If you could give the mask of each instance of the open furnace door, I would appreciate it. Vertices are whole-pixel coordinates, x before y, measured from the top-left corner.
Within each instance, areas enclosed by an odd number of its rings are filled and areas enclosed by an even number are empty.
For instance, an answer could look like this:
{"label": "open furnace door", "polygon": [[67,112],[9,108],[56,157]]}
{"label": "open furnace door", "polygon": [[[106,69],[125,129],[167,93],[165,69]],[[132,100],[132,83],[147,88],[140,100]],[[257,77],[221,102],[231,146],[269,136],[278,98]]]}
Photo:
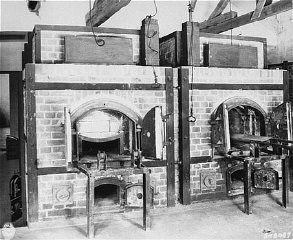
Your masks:
{"label": "open furnace door", "polygon": [[211,135],[211,140],[213,152],[215,150],[220,154],[221,154],[225,155],[230,149],[230,141],[229,124],[229,120],[228,111],[225,103],[222,103],[211,116],[211,130],[212,128]]}
{"label": "open furnace door", "polygon": [[65,142],[65,156],[67,164],[72,162],[72,136],[71,125],[70,112],[68,108],[66,106],[64,109],[64,124]]}
{"label": "open furnace door", "polygon": [[145,115],[145,116],[142,123],[142,141],[141,145],[142,151],[142,155],[145,157],[155,159],[162,159],[163,157],[163,144],[165,132],[162,119],[162,108],[158,106],[153,108]]}
{"label": "open furnace door", "polygon": [[276,138],[291,140],[293,140],[292,125],[292,106],[290,102],[285,102],[273,109],[270,119],[271,135]]}

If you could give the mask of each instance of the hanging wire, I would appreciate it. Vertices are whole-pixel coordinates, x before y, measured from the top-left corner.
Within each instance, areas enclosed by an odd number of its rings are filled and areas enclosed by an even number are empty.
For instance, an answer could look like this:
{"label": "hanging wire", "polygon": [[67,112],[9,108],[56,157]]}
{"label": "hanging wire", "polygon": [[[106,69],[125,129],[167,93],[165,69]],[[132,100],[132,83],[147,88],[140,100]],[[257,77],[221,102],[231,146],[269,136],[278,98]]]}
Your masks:
{"label": "hanging wire", "polygon": [[103,39],[99,38],[98,37],[95,33],[94,30],[92,22],[92,17],[91,13],[92,9],[91,4],[91,0],[89,0],[89,10],[90,8],[89,12],[90,20],[89,19],[91,28],[93,35],[94,39],[97,45],[98,46],[100,47],[105,45],[105,41]]}
{"label": "hanging wire", "polygon": [[156,0],[153,0],[154,5],[155,9],[155,13],[152,15],[149,16],[151,17],[155,17],[157,15],[158,11],[157,7]]}
{"label": "hanging wire", "polygon": [[[150,27],[151,19],[157,15],[158,11],[157,7],[156,0],[153,1],[155,9],[155,13],[152,15],[148,15],[147,18],[149,18],[148,21],[147,32],[146,36],[148,39],[148,43],[147,45],[149,49],[153,52],[153,56],[152,54],[151,61],[158,53],[159,55],[159,51],[155,49],[151,46],[152,38],[156,36],[158,33],[159,32],[155,31],[150,35]],[[158,77],[154,66],[152,63],[153,72],[155,80],[155,84],[158,84]]]}

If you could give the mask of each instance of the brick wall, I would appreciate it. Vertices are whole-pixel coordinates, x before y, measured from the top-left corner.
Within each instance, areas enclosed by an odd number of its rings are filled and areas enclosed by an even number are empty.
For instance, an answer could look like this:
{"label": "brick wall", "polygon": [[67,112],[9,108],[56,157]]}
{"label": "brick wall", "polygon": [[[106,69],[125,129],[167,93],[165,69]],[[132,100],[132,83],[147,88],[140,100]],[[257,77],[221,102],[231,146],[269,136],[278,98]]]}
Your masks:
{"label": "brick wall", "polygon": [[[81,173],[68,173],[66,174],[55,174],[40,176],[38,178],[39,191],[38,195],[39,201],[39,221],[49,221],[61,218],[77,217],[86,216],[86,198],[87,178],[85,174]],[[154,168],[149,168],[151,171],[150,179],[151,177],[151,186],[154,190],[154,208],[162,207],[166,207],[167,201],[166,193],[167,189],[166,171],[166,167],[156,167]],[[73,189],[73,201],[69,203],[55,203],[53,199],[54,197],[53,190],[54,186],[60,186],[67,185],[72,183]],[[124,177],[123,180],[127,183],[142,183],[142,175],[131,175],[128,177]],[[142,200],[140,202],[142,205]]]}
{"label": "brick wall", "polygon": [[[36,34],[40,34],[40,41],[41,48],[37,50],[40,54],[41,58],[39,63],[63,63],[65,59],[64,50],[64,36],[92,36],[91,32],[62,31],[46,30],[38,30]],[[133,64],[139,64],[139,56],[140,58],[139,48],[140,44],[139,39],[139,35],[135,34],[126,34],[106,33],[101,33],[97,32],[96,35],[109,36],[117,36],[129,38],[132,40],[133,54]],[[35,41],[37,41],[34,35],[34,39],[33,41],[35,46]],[[33,58],[35,63],[35,54],[39,53],[34,53]],[[33,48],[35,51],[34,47]]]}
{"label": "brick wall", "polygon": [[[200,199],[204,199],[204,195],[207,195],[219,192],[225,192],[225,187],[224,172],[220,167],[220,165],[216,162],[207,162],[205,163],[191,164],[190,169],[190,179],[191,199],[193,200],[197,200],[201,195]],[[210,172],[215,175],[216,181],[215,186],[211,189],[203,188],[203,186],[201,183],[201,174],[206,172]]]}

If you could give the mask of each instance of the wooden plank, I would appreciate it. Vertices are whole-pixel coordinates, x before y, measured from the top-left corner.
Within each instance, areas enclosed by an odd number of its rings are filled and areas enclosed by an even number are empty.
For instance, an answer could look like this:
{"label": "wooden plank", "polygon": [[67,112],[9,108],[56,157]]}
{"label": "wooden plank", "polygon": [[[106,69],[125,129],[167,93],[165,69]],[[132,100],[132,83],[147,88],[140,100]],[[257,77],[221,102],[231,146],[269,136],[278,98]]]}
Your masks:
{"label": "wooden plank", "polygon": [[174,98],[173,75],[173,69],[166,69],[165,72],[166,80],[165,78],[166,86],[166,115],[169,116],[166,121],[166,138],[167,144],[166,148],[167,170],[167,206],[170,207],[175,206],[175,167],[174,144]]}
{"label": "wooden plank", "polygon": [[192,83],[194,84],[190,84],[190,89],[207,90],[213,90],[211,89],[220,90],[283,90],[283,84],[214,84],[196,83]]}
{"label": "wooden plank", "polygon": [[252,15],[251,20],[257,20],[260,16],[263,9],[265,5],[266,0],[258,0],[256,5],[256,9],[254,11]]}
{"label": "wooden plank", "polygon": [[220,0],[216,7],[211,14],[208,19],[209,19],[209,20],[214,18],[221,14],[228,4],[229,0]]}
{"label": "wooden plank", "polygon": [[290,189],[289,182],[289,163],[290,157],[284,157],[286,158],[282,159],[282,201],[283,207],[287,207],[289,203],[289,187]]}
{"label": "wooden plank", "polygon": [[182,41],[181,38],[181,32],[177,31],[176,30],[175,45],[175,52],[176,54],[175,67],[177,67],[181,66],[181,57],[182,53],[181,50],[182,52],[181,45]]}
{"label": "wooden plank", "polygon": [[[210,156],[202,156],[198,157],[191,157],[190,160],[190,164],[194,164],[201,163],[211,162],[212,161],[212,157]],[[221,157],[220,159],[222,159]]]}
{"label": "wooden plank", "polygon": [[200,66],[200,50],[199,29],[199,24],[194,22],[186,22],[182,24],[181,43],[182,48],[181,57],[181,65],[186,66]]}
{"label": "wooden plank", "polygon": [[88,32],[92,34],[93,29],[95,33],[102,33],[123,34],[140,35],[140,30],[134,29],[113,28],[95,27],[92,28],[87,26],[78,26],[60,25],[35,25],[33,32],[34,30],[34,32],[42,30],[47,31],[57,31],[68,32],[66,31],[75,32]]}
{"label": "wooden plank", "polygon": [[140,40],[140,64],[144,66],[159,66],[159,60],[160,62],[159,55],[159,29],[158,20],[153,18],[147,17],[142,21]]}
{"label": "wooden plank", "polygon": [[150,201],[150,176],[149,171],[148,169],[144,169],[143,176],[143,226],[144,230],[150,230],[151,226],[150,211],[150,206],[151,208]]}
{"label": "wooden plank", "polygon": [[21,31],[1,31],[0,34],[0,42],[27,42],[27,32]]}
{"label": "wooden plank", "polygon": [[251,203],[251,191],[252,187],[251,178],[251,163],[250,159],[245,159],[244,164],[244,212],[249,215],[251,212],[252,214]]}
{"label": "wooden plank", "polygon": [[190,204],[190,132],[188,119],[189,113],[189,69],[179,68],[179,76],[178,80],[179,86],[178,96],[179,100],[179,155],[180,162],[179,169],[179,192],[180,200],[181,204],[186,205]]}
{"label": "wooden plank", "polygon": [[77,173],[81,172],[79,170],[75,168],[59,167],[48,167],[44,168],[38,168],[37,173],[39,176],[42,175],[58,174],[73,173]]}
{"label": "wooden plank", "polygon": [[283,12],[288,11],[292,9],[292,0],[281,0],[264,7],[262,12],[259,18],[254,20],[251,20],[251,15],[252,17],[253,11],[233,19],[226,21],[215,26],[210,27],[203,29],[200,30],[204,32],[215,33],[219,33],[227,31],[231,29],[239,27],[247,24],[267,18],[280,13]]}
{"label": "wooden plank", "polygon": [[26,145],[25,139],[26,141],[24,134],[24,106],[23,85],[23,76],[22,72],[18,72],[20,73],[17,73],[18,85],[18,128],[19,148],[20,156],[19,161],[21,180],[21,188],[22,210],[22,226],[26,226],[27,222],[27,210],[26,189],[26,173],[25,152],[25,143]]}
{"label": "wooden plank", "polygon": [[146,167],[162,167],[167,166],[167,161],[165,160],[150,160],[146,159],[143,161],[143,165]]}
{"label": "wooden plank", "polygon": [[230,136],[232,140],[236,142],[251,143],[261,143],[268,142],[273,138],[265,136],[261,136],[245,134],[231,134]]}
{"label": "wooden plank", "polygon": [[41,54],[41,31],[35,31],[34,34],[34,38],[33,36],[35,43],[35,50],[34,52],[35,56],[33,56],[35,59],[35,63],[41,63],[42,59]]}
{"label": "wooden plank", "polygon": [[234,18],[237,17],[237,12],[233,11],[229,12],[226,13],[222,14],[221,14],[218,16],[213,18],[200,23],[199,24],[199,28],[200,30],[208,27],[214,26],[220,23],[222,23],[226,21]]}
{"label": "wooden plank", "polygon": [[134,64],[133,59],[133,54],[132,39],[130,38],[115,36],[99,36],[98,34],[97,39],[102,42],[98,42],[102,45],[98,46],[93,36],[65,36],[65,63],[87,63],[110,64],[120,64],[129,65]]}
{"label": "wooden plank", "polygon": [[[156,91],[165,90],[166,87],[165,84],[160,84],[159,86],[152,84],[122,84],[102,83],[98,84],[84,83],[50,83],[36,82],[34,86],[34,90],[117,90],[151,90]],[[190,88],[201,90],[221,89],[234,90],[283,90],[283,84],[214,84],[198,83],[190,84]]]}
{"label": "wooden plank", "polygon": [[154,90],[165,90],[165,84],[131,84],[111,83],[60,83],[50,82],[52,83],[44,82],[36,82],[34,88],[35,86],[35,90]]}
{"label": "wooden plank", "polygon": [[27,64],[25,72],[25,83],[26,85],[25,90],[26,122],[27,120],[26,129],[27,142],[26,147],[27,171],[27,193],[28,215],[28,221],[29,223],[38,221],[38,187],[37,164],[37,151],[36,128],[36,106],[34,85],[35,79],[35,66],[32,64]]}
{"label": "wooden plank", "polygon": [[290,79],[289,76],[289,71],[284,71],[283,74],[283,101],[286,102],[293,102],[293,79]]}
{"label": "wooden plank", "polygon": [[33,34],[32,32],[28,32],[28,38],[27,36],[28,41],[24,46],[23,57],[22,62],[23,60],[22,69],[26,68],[25,67],[25,64],[30,63],[34,62],[33,61],[33,57],[32,53],[33,55],[32,46]]}
{"label": "wooden plank", "polygon": [[93,7],[86,15],[85,18],[86,22],[86,26],[95,26],[95,27],[100,25],[110,18],[113,15],[121,9],[129,4],[131,0],[95,0]]}
{"label": "wooden plank", "polygon": [[258,68],[258,51],[257,47],[245,46],[225,44],[211,43],[204,45],[204,66],[215,67],[243,68]]}
{"label": "wooden plank", "polygon": [[263,43],[263,54],[264,64],[263,68],[266,69],[268,68],[268,59],[267,55],[268,57],[267,48],[267,41],[266,39]]}
{"label": "wooden plank", "polygon": [[[262,42],[262,43],[266,42],[266,38],[256,37],[247,36],[243,36],[233,35],[232,38],[232,40],[249,41]],[[200,37],[210,38],[223,39],[231,39],[231,35],[223,34],[217,34],[213,33],[205,32],[200,31]]]}

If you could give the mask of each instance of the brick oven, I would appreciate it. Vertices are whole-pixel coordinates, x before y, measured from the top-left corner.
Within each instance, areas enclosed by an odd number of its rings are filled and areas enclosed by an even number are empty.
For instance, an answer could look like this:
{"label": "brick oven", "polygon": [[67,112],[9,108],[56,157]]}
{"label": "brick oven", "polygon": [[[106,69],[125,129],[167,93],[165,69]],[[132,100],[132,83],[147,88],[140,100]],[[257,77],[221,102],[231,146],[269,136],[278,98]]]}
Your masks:
{"label": "brick oven", "polygon": [[[144,51],[149,42],[146,36],[156,36],[151,42],[154,48],[159,46],[157,22],[143,21],[144,27],[138,30],[96,28],[99,37],[117,47],[117,38],[127,51],[120,51],[119,56],[109,50],[105,64],[100,56],[95,64],[95,58],[87,58],[86,54],[74,54],[74,48],[79,49],[85,42],[93,52],[97,47],[91,38],[91,29],[84,27],[52,26],[36,26],[25,50],[32,55],[25,68],[24,117],[25,152],[27,171],[27,203],[28,223],[87,216],[88,222],[88,233],[90,237],[93,232],[94,214],[109,211],[120,212],[128,209],[143,208],[143,222],[145,227],[149,226],[149,216],[150,208],[173,206],[178,203],[186,205],[198,201],[224,198],[228,195],[245,194],[245,204],[248,214],[251,184],[268,189],[277,189],[281,175],[287,198],[287,173],[284,166],[288,163],[285,150],[280,151],[281,145],[291,143],[291,122],[284,123],[281,119],[292,119],[290,103],[283,103],[283,82],[288,80],[286,71],[264,69],[266,65],[266,40],[257,38],[232,37],[236,46],[226,47],[229,51],[241,53],[237,46],[242,45],[257,58],[241,67],[243,59],[230,67],[231,59],[218,66],[210,57],[219,46],[230,41],[230,36],[193,32],[196,47],[192,48],[193,55],[187,43],[190,32],[189,24],[184,25],[182,32],[177,32],[160,39],[160,67],[153,51]],[[280,138],[288,142],[281,142],[276,138],[282,124],[288,126],[288,132]],[[156,34],[146,33],[146,29],[156,32]],[[217,66],[206,66],[213,63]]]}
{"label": "brick oven", "polygon": [[[281,174],[281,157],[280,153],[274,155],[268,146],[260,148],[270,155],[265,161],[266,173],[259,171],[254,178],[247,173],[247,163],[240,158],[246,155],[254,159],[258,158],[259,148],[248,145],[257,139],[262,142],[254,145],[268,143],[271,138],[271,123],[275,121],[271,117],[280,104],[283,104],[283,84],[288,78],[287,72],[267,70],[266,39],[249,37],[206,33],[199,31],[198,23],[185,22],[182,26],[182,31],[176,31],[160,39],[160,55],[161,63],[165,66],[179,67],[178,72],[179,134],[179,195],[181,203],[188,204],[192,201],[198,201],[208,199],[217,199],[238,194],[247,194],[247,184],[251,184],[260,179],[271,179],[274,187],[268,183],[263,185],[270,186],[271,189],[277,189],[278,181]],[[245,143],[243,141],[247,135],[254,136]],[[292,135],[288,134],[283,139],[291,141]],[[283,179],[287,186],[287,171]],[[291,130],[291,125],[287,121],[286,126]],[[245,146],[240,152],[239,145]],[[191,65],[197,67],[181,67]],[[288,119],[292,120],[290,112]],[[283,116],[287,112],[283,110]],[[287,189],[284,190],[286,196]]]}
{"label": "brick oven", "polygon": [[[201,67],[191,68],[181,68],[181,78],[186,81],[181,83],[184,91],[182,98],[192,106],[196,117],[196,121],[187,124],[182,122],[181,133],[185,136],[189,134],[190,140],[190,180],[191,200],[211,199],[224,197],[227,192],[230,196],[234,189],[226,189],[231,187],[230,181],[227,176],[235,177],[233,173],[243,169],[243,164],[232,161],[227,157],[231,152],[237,143],[231,139],[231,134],[235,134],[235,138],[241,134],[250,134],[258,136],[266,136],[268,130],[264,125],[268,125],[269,117],[275,108],[282,103],[283,92],[282,87],[283,77],[283,73],[277,71],[271,72],[267,70],[257,69],[238,69],[204,68]],[[279,158],[273,159],[266,164],[281,172],[281,166]],[[183,106],[180,111],[185,111],[185,116],[190,116],[190,109]],[[243,148],[241,153],[250,155],[250,149]],[[241,181],[242,187],[236,191],[243,194],[243,181]],[[192,70],[195,81],[192,80]],[[180,154],[186,154],[186,149]],[[235,185],[240,184],[236,180]],[[239,178],[244,179],[242,174]]]}
{"label": "brick oven", "polygon": [[[105,212],[120,212],[129,209],[143,209],[143,224],[146,229],[150,226],[149,207],[161,207],[175,204],[174,187],[168,191],[172,195],[167,195],[167,171],[166,162],[170,162],[170,166],[174,168],[174,105],[173,70],[167,67],[149,66],[137,66],[140,62],[140,30],[106,29],[100,28],[96,30],[104,40],[106,49],[109,44],[115,44],[119,38],[125,49],[123,58],[113,56],[111,52],[106,63],[101,62],[93,63],[84,58],[77,61],[75,55],[69,55],[70,47],[85,38],[88,44],[93,44],[91,29],[86,27],[36,26],[34,32],[30,37],[32,53],[26,45],[27,54],[31,53],[31,59],[25,68],[24,115],[28,121],[24,121],[24,133],[29,144],[26,150],[28,172],[27,185],[28,196],[27,203],[29,225],[35,222],[87,216],[88,220],[88,237],[93,235],[94,214]],[[82,46],[77,43],[76,48]],[[102,48],[94,45],[98,50]],[[112,64],[108,64],[112,57]]]}

